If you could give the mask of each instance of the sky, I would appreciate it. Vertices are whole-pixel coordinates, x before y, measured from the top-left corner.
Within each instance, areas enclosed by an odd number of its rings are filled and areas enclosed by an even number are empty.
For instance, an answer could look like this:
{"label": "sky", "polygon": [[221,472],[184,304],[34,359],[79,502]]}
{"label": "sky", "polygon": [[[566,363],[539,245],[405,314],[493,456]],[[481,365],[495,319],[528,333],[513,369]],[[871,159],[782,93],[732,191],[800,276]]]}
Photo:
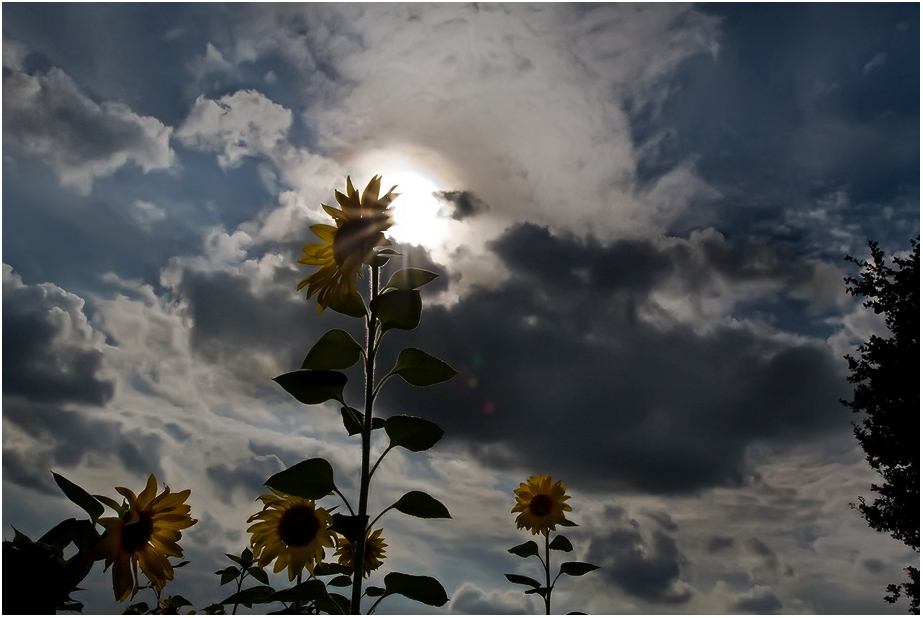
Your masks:
{"label": "sky", "polygon": [[[387,366],[402,347],[421,347],[459,370],[453,381],[424,390],[391,380],[378,401],[376,415],[413,414],[440,423],[447,435],[428,453],[391,452],[375,478],[370,507],[381,510],[408,490],[425,490],[448,506],[452,520],[417,520],[391,512],[381,520],[389,550],[382,570],[438,576],[451,601],[437,609],[390,596],[379,613],[538,613],[544,608],[502,574],[540,575],[540,567],[505,551],[531,537],[514,526],[513,490],[530,475],[549,474],[569,488],[574,558],[598,564],[600,571],[558,583],[553,609],[594,613],[906,613],[881,598],[919,554],[868,526],[851,506],[876,480],[852,434],[845,356],[872,334],[887,334],[882,321],[845,292],[843,278],[857,273],[844,256],[868,257],[867,240],[876,240],[888,255],[904,254],[920,231],[920,19],[918,4],[368,4],[2,4],[3,539],[16,528],[35,539],[62,519],[83,514],[53,485],[52,469],[94,493],[114,496],[117,485],[140,490],[150,472],[174,490],[189,488],[196,525],[182,535],[187,565],[166,589],[202,608],[231,594],[214,573],[247,544],[246,525],[267,477],[306,458],[326,457],[346,495],[356,495],[360,451],[333,405],[303,407],[271,380],[296,368],[317,337],[335,327],[361,335],[358,321],[315,307],[294,287],[314,269],[295,263],[348,174],[361,187],[375,174],[397,187],[394,267],[415,266],[441,274],[423,293],[425,308],[417,330],[388,334],[380,365]],[[90,613],[118,613],[107,574],[97,567],[76,596]],[[355,375],[346,396],[360,397]]]}

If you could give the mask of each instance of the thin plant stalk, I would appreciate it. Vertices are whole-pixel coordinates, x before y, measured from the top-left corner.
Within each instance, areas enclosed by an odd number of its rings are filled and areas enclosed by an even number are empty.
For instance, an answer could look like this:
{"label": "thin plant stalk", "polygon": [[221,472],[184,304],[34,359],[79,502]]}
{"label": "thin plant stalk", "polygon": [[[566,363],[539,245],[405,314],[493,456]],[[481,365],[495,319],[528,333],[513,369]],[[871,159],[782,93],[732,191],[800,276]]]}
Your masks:
{"label": "thin plant stalk", "polygon": [[550,558],[549,535],[546,529],[544,535],[545,537],[545,558],[544,563],[546,579],[546,593],[544,596],[545,599],[546,615],[551,615],[551,599],[552,585],[550,577]]}
{"label": "thin plant stalk", "polygon": [[[362,451],[359,508],[359,516],[363,522],[362,532],[355,541],[353,555],[353,585],[350,612],[355,615],[360,614],[360,602],[362,594],[363,569],[365,552],[366,522],[368,515],[368,496],[370,480],[370,454],[372,426],[372,410],[374,399],[374,377],[377,331],[375,318],[370,309],[367,319],[367,345],[365,359],[365,407],[362,434]],[[370,308],[379,291],[379,267],[372,265],[371,272],[369,303]]]}

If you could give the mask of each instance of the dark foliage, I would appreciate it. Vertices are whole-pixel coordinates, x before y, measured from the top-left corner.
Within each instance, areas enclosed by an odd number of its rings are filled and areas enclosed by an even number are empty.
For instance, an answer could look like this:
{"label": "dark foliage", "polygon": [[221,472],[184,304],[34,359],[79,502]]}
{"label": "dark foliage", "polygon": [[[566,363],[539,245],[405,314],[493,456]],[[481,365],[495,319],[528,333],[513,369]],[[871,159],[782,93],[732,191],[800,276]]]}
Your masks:
{"label": "dark foliage", "polygon": [[[887,532],[919,552],[920,504],[918,462],[920,447],[920,375],[919,238],[911,242],[912,252],[908,258],[893,258],[894,269],[886,264],[883,252],[874,241],[869,243],[873,261],[860,261],[848,255],[846,259],[861,267],[860,279],[850,277],[845,280],[849,294],[865,296],[864,306],[884,316],[892,337],[886,339],[874,335],[858,348],[859,359],[846,356],[850,371],[849,383],[856,384],[852,400],[841,402],[857,413],[863,413],[864,417],[859,424],[853,423],[855,434],[866,455],[869,465],[882,476],[884,483],[870,486],[878,495],[870,505],[860,496],[858,505],[853,505],[875,530]],[[890,584],[885,601],[893,604],[902,594],[911,600],[910,613],[919,614],[919,596],[918,569],[912,566],[905,569],[912,581],[900,585]]]}

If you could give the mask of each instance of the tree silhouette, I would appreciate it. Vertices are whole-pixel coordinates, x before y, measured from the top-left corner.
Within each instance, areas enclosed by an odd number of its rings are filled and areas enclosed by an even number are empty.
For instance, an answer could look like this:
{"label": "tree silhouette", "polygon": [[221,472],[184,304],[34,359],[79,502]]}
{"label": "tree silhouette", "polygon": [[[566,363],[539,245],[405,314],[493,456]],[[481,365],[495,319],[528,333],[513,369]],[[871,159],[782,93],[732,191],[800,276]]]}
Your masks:
{"label": "tree silhouette", "polygon": [[[886,339],[872,335],[868,341],[857,348],[859,359],[846,355],[851,374],[848,379],[855,386],[852,401],[840,401],[857,413],[865,413],[860,424],[853,423],[854,433],[866,454],[869,465],[882,476],[884,483],[871,485],[871,490],[879,494],[870,505],[860,496],[858,505],[852,504],[875,530],[887,532],[919,552],[920,504],[918,466],[920,446],[920,376],[919,237],[911,241],[912,251],[908,258],[893,257],[894,270],[885,263],[884,253],[875,242],[869,242],[872,262],[860,261],[850,256],[845,259],[861,267],[860,278],[845,278],[848,293],[866,298],[863,305],[884,316],[892,337]],[[919,614],[919,569],[912,565],[904,569],[911,579],[908,583],[888,585],[885,600],[893,604],[903,595],[910,600],[910,613]]]}

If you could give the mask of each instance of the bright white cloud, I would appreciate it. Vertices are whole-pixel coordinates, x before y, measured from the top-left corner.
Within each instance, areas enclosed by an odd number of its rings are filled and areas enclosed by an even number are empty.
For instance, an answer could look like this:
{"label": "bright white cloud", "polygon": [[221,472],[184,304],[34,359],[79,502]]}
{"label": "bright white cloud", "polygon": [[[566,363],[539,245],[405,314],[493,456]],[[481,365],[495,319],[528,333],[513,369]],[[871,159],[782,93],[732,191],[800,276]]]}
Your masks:
{"label": "bright white cloud", "polygon": [[62,185],[84,194],[90,194],[94,179],[110,175],[131,161],[145,172],[169,169],[175,163],[175,154],[168,144],[173,130],[153,117],[138,115],[122,102],[95,102],[85,95],[74,81],[60,69],[52,68],[48,73],[32,75],[15,71],[4,77],[3,92],[3,147],[38,157],[54,169]]}

